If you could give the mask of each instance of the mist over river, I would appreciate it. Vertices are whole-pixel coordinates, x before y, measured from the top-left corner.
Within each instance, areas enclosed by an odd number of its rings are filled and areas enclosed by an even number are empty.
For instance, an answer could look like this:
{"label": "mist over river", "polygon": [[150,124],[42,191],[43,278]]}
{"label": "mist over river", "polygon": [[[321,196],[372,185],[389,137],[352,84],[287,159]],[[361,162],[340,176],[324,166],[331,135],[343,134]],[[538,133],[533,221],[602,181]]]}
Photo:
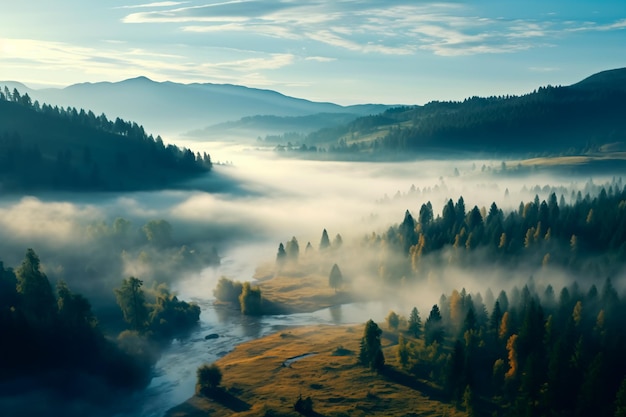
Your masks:
{"label": "mist over river", "polygon": [[[195,301],[201,308],[200,324],[188,335],[174,341],[163,350],[148,388],[135,394],[127,407],[124,402],[120,417],[162,416],[165,411],[193,396],[197,367],[226,355],[239,344],[295,325],[364,323],[370,318],[380,323],[391,309],[406,317],[415,305],[423,316],[442,293],[465,286],[469,291],[500,290],[502,275],[510,286],[529,278],[525,270],[512,277],[509,271],[483,268],[471,276],[468,271],[446,270],[444,283],[437,275],[425,277],[429,290],[393,292],[403,297],[400,307],[388,301],[338,306],[311,313],[255,317],[245,316],[233,308],[215,304],[212,292],[221,276],[240,281],[251,281],[259,264],[275,261],[279,245],[296,237],[302,254],[308,242],[316,252],[324,229],[331,238],[342,235],[344,255],[335,261],[358,288],[370,289],[377,279],[377,270],[366,263],[378,254],[362,252],[363,237],[382,234],[402,221],[408,209],[417,218],[421,206],[430,203],[437,217],[448,200],[463,196],[466,207],[488,208],[494,200],[505,213],[518,209],[520,202],[532,201],[535,195],[546,200],[552,191],[570,205],[578,192],[596,194],[598,185],[613,180],[612,175],[584,177],[553,175],[540,171],[521,176],[499,172],[504,161],[472,159],[400,162],[305,161],[278,157],[274,152],[245,148],[240,145],[175,141],[198,152],[210,152],[216,164],[212,172],[174,189],[118,193],[43,193],[35,196],[7,195],[0,200],[0,259],[6,266],[19,266],[27,247],[35,249],[52,284],[64,279],[71,289],[89,299],[102,324],[122,322],[113,291],[127,276],[139,277],[148,289],[165,281],[180,300]],[[170,246],[141,244],[124,248],[115,237],[116,220],[128,227],[131,244],[141,237],[146,223],[163,220],[171,226]],[[213,265],[195,254],[215,254],[221,258],[220,266]],[[8,398],[19,406],[37,404],[30,397]],[[187,268],[181,253],[200,261]],[[557,288],[563,277],[552,272],[550,278]],[[219,334],[219,338],[206,340],[208,334]],[[106,417],[113,411],[97,408]],[[327,278],[329,270],[315,272]],[[122,328],[110,332],[113,338]]]}
{"label": "mist over river", "polygon": [[[132,411],[119,415],[126,417],[153,417],[161,416],[170,408],[184,401],[193,395],[196,378],[196,370],[202,363],[211,363],[234,349],[236,345],[254,339],[294,326],[321,324],[345,324],[366,322],[370,317],[376,321],[382,320],[392,306],[387,303],[379,302],[355,303],[327,308],[311,313],[305,313],[256,317],[245,316],[233,308],[222,304],[216,304],[210,289],[221,275],[237,276],[243,279],[250,279],[251,275],[240,275],[251,272],[246,261],[226,256],[219,267],[206,269],[200,274],[181,283],[178,292],[182,298],[194,301],[202,307],[199,326],[185,338],[174,340],[169,347],[165,349],[155,368],[155,375],[146,391],[137,394]],[[216,339],[205,340],[205,336],[216,333],[220,336]]]}

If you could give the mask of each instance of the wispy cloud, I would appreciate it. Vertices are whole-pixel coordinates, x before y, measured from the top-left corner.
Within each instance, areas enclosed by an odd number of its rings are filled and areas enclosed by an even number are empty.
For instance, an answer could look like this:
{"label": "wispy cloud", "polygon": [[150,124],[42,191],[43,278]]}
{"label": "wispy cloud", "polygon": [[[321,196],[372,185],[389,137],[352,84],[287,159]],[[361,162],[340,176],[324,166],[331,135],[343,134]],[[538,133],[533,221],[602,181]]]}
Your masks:
{"label": "wispy cloud", "polygon": [[532,66],[534,67],[529,67],[529,70],[533,72],[537,72],[542,73],[553,72],[558,71],[561,69],[554,67],[540,67]]}
{"label": "wispy cloud", "polygon": [[336,60],[336,58],[327,57],[319,56],[310,56],[305,58],[305,60],[309,61],[322,62],[331,62]]}
{"label": "wispy cloud", "polygon": [[626,28],[626,18],[607,24],[596,24],[592,22],[559,22],[557,16],[549,15],[540,21],[534,20],[494,18],[482,16],[470,5],[450,2],[428,3],[416,3],[411,1],[333,2],[322,0],[309,3],[281,1],[242,0],[208,4],[203,4],[128,14],[122,21],[126,23],[179,23],[183,31],[192,33],[217,34],[237,32],[250,36],[258,35],[298,41],[314,41],[340,49],[367,54],[396,55],[407,55],[422,51],[430,51],[436,55],[447,56],[505,53],[549,46],[551,39],[567,31],[598,30],[617,30]]}
{"label": "wispy cloud", "polygon": [[621,19],[614,22],[613,23],[599,24],[595,22],[586,22],[579,26],[571,27],[566,30],[574,32],[589,31],[603,31],[622,30],[626,29],[626,17],[625,19]]}
{"label": "wispy cloud", "polygon": [[161,52],[130,47],[124,48],[113,44],[111,48],[104,47],[96,48],[77,46],[65,43],[24,39],[5,39],[0,39],[0,45],[4,69],[28,68],[44,66],[51,71],[71,71],[77,69],[98,79],[126,78],[141,74],[157,80],[172,79],[184,82],[204,82],[208,79],[229,83],[241,84],[247,82],[253,85],[276,85],[277,83],[267,78],[263,71],[276,70],[293,64],[296,58],[291,54],[262,54],[257,52],[240,50],[230,50],[231,54],[247,56],[241,59],[208,60],[200,58],[191,61],[187,55]]}
{"label": "wispy cloud", "polygon": [[132,9],[149,8],[166,7],[170,7],[188,3],[188,2],[165,1],[161,2],[155,2],[142,4],[132,5],[128,5],[115,7],[115,9]]}

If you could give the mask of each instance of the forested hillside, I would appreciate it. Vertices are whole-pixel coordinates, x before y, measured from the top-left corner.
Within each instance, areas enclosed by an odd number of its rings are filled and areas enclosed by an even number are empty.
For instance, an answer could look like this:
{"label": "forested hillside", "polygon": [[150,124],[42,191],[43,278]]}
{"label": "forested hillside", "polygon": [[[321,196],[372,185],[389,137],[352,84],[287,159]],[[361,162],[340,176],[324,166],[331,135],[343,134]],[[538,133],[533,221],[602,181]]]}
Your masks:
{"label": "forested hillside", "polygon": [[[41,267],[40,259],[33,249],[28,249],[22,263],[16,268],[7,268],[0,260],[0,332],[6,337],[0,345],[0,403],[7,415],[39,415],[41,407],[55,407],[53,415],[81,415],[76,406],[84,401],[102,409],[122,407],[128,393],[146,386],[152,378],[152,367],[159,357],[161,348],[173,338],[183,334],[199,321],[200,309],[198,305],[180,300],[163,285],[146,291],[142,287],[143,281],[133,277],[122,280],[120,287],[115,290],[116,299],[128,327],[117,336],[104,333],[88,299],[80,294],[73,292],[65,281],[59,280],[54,289]],[[58,409],[51,404],[30,404],[22,399],[14,401],[20,411],[12,409],[11,394],[17,398],[44,392],[50,393],[49,402],[61,398],[62,409]]]}
{"label": "forested hillside", "polygon": [[147,134],[141,126],[118,118],[113,122],[104,115],[96,116],[93,112],[71,108],[65,109],[32,101],[27,94],[22,95],[15,89],[11,92],[6,88],[0,94],[0,189],[7,191],[44,190],[134,190],[170,186],[211,169],[210,155],[196,155],[190,150],[164,144],[161,138]]}
{"label": "forested hillside", "polygon": [[[385,233],[368,235],[363,241],[367,246],[384,251],[388,256],[377,265],[380,277],[389,282],[398,282],[403,276],[407,279],[422,279],[431,271],[445,264],[480,267],[485,264],[534,269],[552,267],[564,268],[579,276],[586,274],[594,278],[611,275],[620,272],[626,258],[626,191],[621,186],[621,179],[602,187],[597,196],[583,195],[579,192],[573,196],[574,203],[566,204],[563,196],[559,197],[553,192],[546,201],[536,196],[533,201],[521,202],[517,210],[505,214],[494,201],[489,208],[467,207],[462,196],[454,203],[450,198],[440,214],[434,213],[430,202],[423,203],[414,217],[408,209],[401,224],[390,227]],[[399,259],[392,254],[403,254]]]}
{"label": "forested hillside", "polygon": [[572,86],[562,87],[547,86],[522,96],[473,97],[457,102],[431,102],[423,106],[397,107],[375,116],[364,117],[344,126],[322,130],[309,134],[303,142],[307,146],[324,147],[327,151],[346,152],[363,152],[375,154],[390,152],[431,153],[441,151],[473,151],[514,155],[576,154],[618,149],[623,150],[626,134],[626,86],[623,80],[626,69],[618,69],[597,74]]}

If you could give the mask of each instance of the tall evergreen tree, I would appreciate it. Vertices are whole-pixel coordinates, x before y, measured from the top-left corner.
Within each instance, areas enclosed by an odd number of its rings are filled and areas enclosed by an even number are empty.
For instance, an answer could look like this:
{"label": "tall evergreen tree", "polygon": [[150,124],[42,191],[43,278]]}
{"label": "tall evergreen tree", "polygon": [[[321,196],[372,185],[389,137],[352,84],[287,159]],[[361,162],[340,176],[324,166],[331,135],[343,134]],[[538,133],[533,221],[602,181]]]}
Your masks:
{"label": "tall evergreen tree", "polygon": [[319,246],[319,249],[322,250],[326,249],[330,247],[330,242],[328,234],[326,229],[324,229],[322,233],[322,235]]}
{"label": "tall evergreen tree", "polygon": [[420,316],[417,308],[413,307],[409,317],[408,324],[408,331],[416,338],[421,336],[422,330],[422,325]]}
{"label": "tall evergreen tree", "polygon": [[381,339],[382,331],[374,321],[370,319],[366,324],[364,329],[364,333],[360,343],[359,361],[362,365],[370,367],[370,369],[380,371],[384,366],[384,357],[381,346]]}
{"label": "tall evergreen tree", "polygon": [[54,293],[47,277],[40,269],[40,262],[39,258],[33,249],[29,248],[26,253],[25,258],[15,272],[17,283],[16,290],[21,295],[21,299],[26,315],[32,315],[37,321],[45,321],[50,319],[54,314],[56,309]]}
{"label": "tall evergreen tree", "polygon": [[148,311],[145,300],[145,295],[142,286],[144,282],[132,276],[127,279],[124,279],[120,288],[114,290],[117,302],[121,309],[124,316],[125,321],[130,324],[133,330],[140,332],[144,331],[146,327],[148,318]]}
{"label": "tall evergreen tree", "polygon": [[329,275],[329,286],[335,290],[335,293],[343,284],[343,276],[337,264],[334,264]]}

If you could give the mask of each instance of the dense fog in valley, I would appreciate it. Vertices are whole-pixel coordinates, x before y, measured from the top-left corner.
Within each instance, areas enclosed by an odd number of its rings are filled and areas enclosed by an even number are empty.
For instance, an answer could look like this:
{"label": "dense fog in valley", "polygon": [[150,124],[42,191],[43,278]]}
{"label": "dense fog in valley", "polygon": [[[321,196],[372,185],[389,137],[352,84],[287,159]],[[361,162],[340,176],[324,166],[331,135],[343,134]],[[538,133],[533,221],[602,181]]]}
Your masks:
{"label": "dense fog in valley", "polygon": [[[278,244],[296,237],[303,251],[308,241],[316,248],[319,244],[322,230],[326,229],[331,237],[340,234],[347,247],[354,246],[370,233],[383,233],[391,226],[401,222],[407,209],[417,219],[421,205],[430,201],[435,218],[440,215],[446,202],[463,196],[468,212],[474,205],[486,211],[494,201],[505,215],[538,196],[543,201],[552,193],[567,204],[574,202],[576,193],[596,195],[602,187],[614,181],[621,185],[621,178],[560,175],[552,175],[546,172],[520,176],[502,173],[502,160],[435,160],[395,163],[307,161],[280,158],[275,153],[226,144],[181,143],[199,151],[211,151],[215,160],[227,162],[214,168],[214,172],[187,185],[185,190],[93,194],[49,193],[33,196],[4,196],[0,206],[0,251],[5,266],[18,266],[26,248],[33,248],[40,256],[44,270],[52,281],[63,279],[90,298],[96,307],[114,299],[112,291],[124,277],[134,275],[148,282],[167,282],[173,284],[218,262],[218,256],[246,266],[236,280],[250,280],[256,265],[274,260]],[[466,274],[447,272],[429,278],[435,292],[445,292],[447,280],[452,287],[464,286],[473,291],[483,291],[488,287],[511,286],[511,271],[496,272],[492,267],[486,275],[477,263],[476,281]],[[523,280],[535,272],[530,266],[528,271],[519,270],[514,274]],[[355,275],[364,278],[369,272],[355,264]],[[229,184],[222,192],[210,192],[217,184]],[[365,257],[345,254],[362,265]],[[145,228],[152,222],[154,236]],[[351,264],[350,258],[339,263]],[[208,290],[202,295],[212,297]]]}
{"label": "dense fog in valley", "polygon": [[[606,265],[601,255],[591,255],[578,263],[565,267],[548,259],[566,259],[573,253],[569,240],[552,242],[549,250],[539,249],[510,263],[487,247],[474,247],[463,229],[457,237],[463,242],[422,253],[417,239],[423,207],[430,203],[432,225],[440,220],[447,204],[463,199],[468,223],[474,206],[485,222],[494,201],[503,219],[532,202],[556,199],[561,208],[598,196],[604,188],[611,196],[623,188],[620,176],[578,176],[541,169],[521,174],[512,169],[518,162],[480,159],[424,160],[409,162],[351,162],[298,160],[280,157],[276,152],[228,143],[176,142],[199,152],[210,152],[216,165],[209,173],[171,189],[157,191],[93,193],[49,192],[23,196],[5,195],[0,202],[0,254],[4,267],[18,268],[27,248],[34,248],[53,287],[60,281],[89,299],[102,329],[116,333],[124,328],[115,292],[129,276],[141,279],[152,304],[164,283],[181,299],[194,301],[202,307],[200,325],[189,335],[177,336],[173,345],[155,356],[157,374],[144,399],[132,400],[129,415],[157,415],[189,396],[198,364],[229,352],[236,343],[266,334],[287,319],[291,324],[364,322],[371,318],[381,322],[390,309],[405,317],[416,306],[424,318],[432,305],[446,299],[440,296],[464,289],[490,313],[495,297],[503,290],[518,298],[525,285],[540,294],[550,287],[557,293],[577,280],[582,292],[594,285],[600,288],[608,275],[620,293],[624,287],[624,271],[619,263]],[[232,318],[233,311],[213,310],[214,292],[221,277],[240,282],[283,275],[302,282],[314,277],[325,280],[335,263],[342,269],[344,279],[340,294],[350,294],[341,303],[357,304],[312,315],[256,319]],[[215,331],[234,335],[224,347],[204,353],[202,333]],[[299,259],[282,267],[277,263],[277,249],[295,238],[299,245]],[[414,243],[394,242],[401,233],[408,214],[415,219]],[[30,397],[17,397],[4,405],[17,407],[30,402]],[[177,357],[192,346],[194,351],[181,366]],[[332,243],[330,250],[321,250],[324,229]],[[86,410],[71,401],[66,410]],[[551,233],[541,229],[540,242]],[[154,394],[162,400],[153,405]]]}

